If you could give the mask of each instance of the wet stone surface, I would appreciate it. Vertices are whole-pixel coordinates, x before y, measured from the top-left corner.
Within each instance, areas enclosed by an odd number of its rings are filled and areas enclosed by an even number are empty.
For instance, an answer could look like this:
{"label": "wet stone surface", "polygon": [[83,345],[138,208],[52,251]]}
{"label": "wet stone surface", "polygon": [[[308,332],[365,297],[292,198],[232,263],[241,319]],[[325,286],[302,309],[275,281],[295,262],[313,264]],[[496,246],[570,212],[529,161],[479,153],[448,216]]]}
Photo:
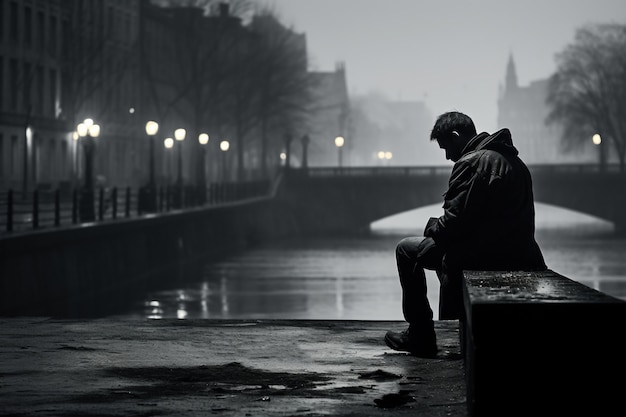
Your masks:
{"label": "wet stone surface", "polygon": [[367,416],[392,415],[451,416],[467,416],[462,361],[456,322],[436,322],[440,353],[436,358],[424,359],[388,350],[382,341],[386,330],[402,330],[405,325],[399,322],[319,321],[195,321],[165,320],[114,321],[110,320],[70,321],[39,319],[5,319],[0,324],[0,336],[4,342],[0,349],[0,416],[17,415],[64,416],[168,416],[181,415],[268,416],[301,415]]}

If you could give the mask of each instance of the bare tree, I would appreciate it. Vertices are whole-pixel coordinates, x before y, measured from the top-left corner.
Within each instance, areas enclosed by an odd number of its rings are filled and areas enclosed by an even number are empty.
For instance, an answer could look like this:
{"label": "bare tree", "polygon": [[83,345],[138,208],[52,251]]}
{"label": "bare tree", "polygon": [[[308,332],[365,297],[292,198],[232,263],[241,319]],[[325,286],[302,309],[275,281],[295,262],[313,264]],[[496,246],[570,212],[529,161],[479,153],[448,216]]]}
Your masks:
{"label": "bare tree", "polygon": [[626,26],[617,24],[601,24],[582,28],[577,31],[574,42],[566,47],[557,57],[558,69],[549,82],[547,101],[550,111],[547,122],[552,123],[560,123],[563,127],[563,141],[575,146],[589,140],[596,133],[601,135],[602,140],[612,147],[618,157],[621,172],[625,172],[626,140]]}
{"label": "bare tree", "polygon": [[254,116],[258,122],[261,169],[265,176],[268,172],[268,163],[272,160],[271,155],[278,155],[279,148],[286,145],[283,138],[291,137],[299,131],[306,132],[308,105],[310,101],[311,81],[307,69],[306,45],[304,35],[297,34],[293,30],[282,25],[275,12],[270,9],[264,9],[257,13],[250,24],[253,31],[258,34],[253,60],[256,64],[253,79],[256,90]]}

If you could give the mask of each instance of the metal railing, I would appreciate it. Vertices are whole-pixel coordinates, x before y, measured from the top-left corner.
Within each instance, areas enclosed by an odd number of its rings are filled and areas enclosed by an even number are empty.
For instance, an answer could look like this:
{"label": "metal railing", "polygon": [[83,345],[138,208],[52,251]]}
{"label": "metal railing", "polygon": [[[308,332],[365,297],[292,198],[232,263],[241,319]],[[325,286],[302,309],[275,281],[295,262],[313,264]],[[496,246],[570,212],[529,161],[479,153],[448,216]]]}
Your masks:
{"label": "metal railing", "polygon": [[0,235],[52,227],[59,227],[76,224],[107,221],[123,218],[137,217],[150,213],[160,213],[183,209],[219,205],[259,197],[268,196],[271,192],[271,181],[251,181],[247,182],[213,183],[208,185],[205,190],[194,187],[179,187],[173,186],[155,187],[152,208],[148,210],[141,200],[142,189],[133,188],[98,188],[88,195],[93,198],[93,212],[89,221],[82,218],[85,202],[80,194],[85,190],[75,189],[70,191],[58,189],[52,190],[36,190],[25,193],[10,189],[0,192]]}

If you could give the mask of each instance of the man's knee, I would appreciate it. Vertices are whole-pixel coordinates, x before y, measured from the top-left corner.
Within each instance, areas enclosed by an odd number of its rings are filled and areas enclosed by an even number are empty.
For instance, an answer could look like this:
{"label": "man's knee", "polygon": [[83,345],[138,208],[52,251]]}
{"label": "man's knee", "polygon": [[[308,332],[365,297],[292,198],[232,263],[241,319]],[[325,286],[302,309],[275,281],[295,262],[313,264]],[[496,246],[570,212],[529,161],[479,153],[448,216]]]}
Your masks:
{"label": "man's knee", "polygon": [[406,237],[401,240],[396,246],[396,258],[399,259],[406,258],[410,259],[415,260],[418,254],[418,249],[420,244],[423,239],[418,237]]}

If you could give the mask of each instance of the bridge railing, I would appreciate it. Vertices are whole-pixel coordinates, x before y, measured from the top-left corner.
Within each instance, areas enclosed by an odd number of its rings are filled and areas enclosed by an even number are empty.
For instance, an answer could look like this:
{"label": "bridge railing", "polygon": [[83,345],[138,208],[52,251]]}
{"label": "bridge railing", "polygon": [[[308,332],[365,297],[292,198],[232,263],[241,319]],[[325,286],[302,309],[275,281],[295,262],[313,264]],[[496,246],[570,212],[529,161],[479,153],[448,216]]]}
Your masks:
{"label": "bridge railing", "polygon": [[449,174],[452,166],[393,166],[391,167],[311,167],[307,168],[307,174],[311,177],[337,177],[341,176],[348,177],[401,177],[424,176]]}
{"label": "bridge railing", "polygon": [[[447,166],[399,166],[377,167],[310,167],[306,169],[308,177],[369,177],[401,176],[405,177],[410,176],[422,176],[450,174],[453,165]],[[620,173],[620,168],[619,164],[607,164],[603,166],[597,164],[590,163],[586,164],[537,164],[529,165],[529,169],[533,172],[542,173]]]}
{"label": "bridge railing", "polygon": [[573,164],[535,164],[529,165],[530,172],[545,173],[620,173],[620,168],[619,164],[609,164],[603,165],[590,163],[586,164]]}
{"label": "bridge railing", "polygon": [[193,187],[185,187],[165,186],[156,188],[154,209],[147,210],[141,206],[141,190],[128,187],[120,189],[114,188],[98,188],[93,191],[93,220],[86,221],[81,219],[82,205],[87,204],[80,197],[80,190],[38,190],[25,193],[11,189],[0,192],[0,236],[16,232],[20,232],[44,228],[66,226],[74,224],[108,221],[123,218],[138,217],[151,213],[161,213],[179,209],[214,206],[259,197],[269,196],[272,192],[271,183],[268,179],[259,181],[216,183],[209,184],[204,191]]}

